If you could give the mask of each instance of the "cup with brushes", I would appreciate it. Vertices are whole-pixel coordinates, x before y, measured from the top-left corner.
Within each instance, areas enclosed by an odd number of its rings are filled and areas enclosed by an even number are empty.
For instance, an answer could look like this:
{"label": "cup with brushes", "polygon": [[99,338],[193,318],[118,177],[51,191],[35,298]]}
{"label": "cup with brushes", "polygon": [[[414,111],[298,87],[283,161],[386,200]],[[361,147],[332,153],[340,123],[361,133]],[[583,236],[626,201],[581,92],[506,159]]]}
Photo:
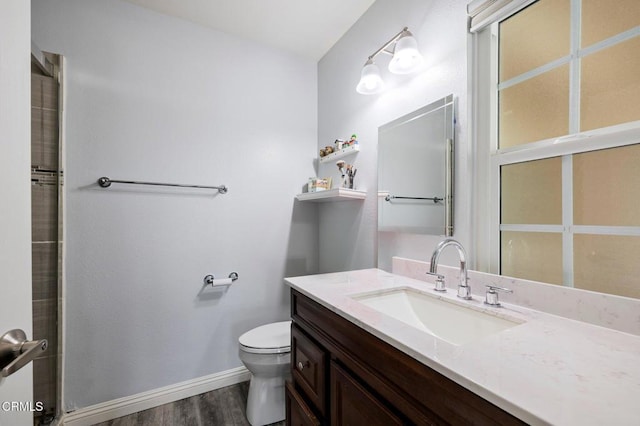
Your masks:
{"label": "cup with brushes", "polygon": [[342,181],[341,182],[341,187],[343,188],[354,189],[354,180],[357,170],[353,165],[345,163],[345,161],[339,160],[336,164],[341,174]]}

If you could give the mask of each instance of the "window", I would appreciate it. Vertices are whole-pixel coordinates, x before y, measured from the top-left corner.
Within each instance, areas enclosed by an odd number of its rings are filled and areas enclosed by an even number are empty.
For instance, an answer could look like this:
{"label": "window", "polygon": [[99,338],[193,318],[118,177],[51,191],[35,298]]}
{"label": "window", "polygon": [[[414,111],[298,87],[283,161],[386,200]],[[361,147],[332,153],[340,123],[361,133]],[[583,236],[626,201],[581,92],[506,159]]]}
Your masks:
{"label": "window", "polygon": [[[477,110],[477,152],[487,151],[488,166],[477,163],[477,176],[489,189],[477,188],[476,200],[489,199],[487,203],[475,202],[491,231],[478,233],[476,251],[488,248],[489,257],[478,261],[490,265],[487,269],[504,275],[632,297],[640,298],[640,193],[640,20],[640,0],[617,0],[614,7],[609,0],[539,0],[518,2],[525,7],[479,31],[474,37],[475,73],[480,87],[475,92]],[[481,218],[474,225],[479,229],[484,228]]]}

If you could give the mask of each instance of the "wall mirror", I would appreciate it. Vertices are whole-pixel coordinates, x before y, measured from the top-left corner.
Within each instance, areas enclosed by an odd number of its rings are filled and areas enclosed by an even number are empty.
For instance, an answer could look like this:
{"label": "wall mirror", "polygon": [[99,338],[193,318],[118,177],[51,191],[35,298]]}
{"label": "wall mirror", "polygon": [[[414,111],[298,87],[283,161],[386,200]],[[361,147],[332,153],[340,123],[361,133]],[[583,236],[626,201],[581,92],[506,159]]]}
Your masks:
{"label": "wall mirror", "polygon": [[378,231],[386,231],[453,236],[453,158],[455,118],[454,95],[450,95],[379,127],[378,134]]}

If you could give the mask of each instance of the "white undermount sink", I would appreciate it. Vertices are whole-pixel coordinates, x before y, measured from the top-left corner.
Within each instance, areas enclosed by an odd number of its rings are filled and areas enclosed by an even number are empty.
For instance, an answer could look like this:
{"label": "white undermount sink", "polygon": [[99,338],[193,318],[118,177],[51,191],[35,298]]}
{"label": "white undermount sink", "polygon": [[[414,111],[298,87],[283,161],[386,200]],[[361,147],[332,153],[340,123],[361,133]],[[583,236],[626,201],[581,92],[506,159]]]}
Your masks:
{"label": "white undermount sink", "polygon": [[455,345],[461,345],[519,325],[520,321],[507,319],[459,305],[455,303],[422,293],[412,288],[400,288],[379,293],[354,295],[350,297],[373,309],[448,342]]}

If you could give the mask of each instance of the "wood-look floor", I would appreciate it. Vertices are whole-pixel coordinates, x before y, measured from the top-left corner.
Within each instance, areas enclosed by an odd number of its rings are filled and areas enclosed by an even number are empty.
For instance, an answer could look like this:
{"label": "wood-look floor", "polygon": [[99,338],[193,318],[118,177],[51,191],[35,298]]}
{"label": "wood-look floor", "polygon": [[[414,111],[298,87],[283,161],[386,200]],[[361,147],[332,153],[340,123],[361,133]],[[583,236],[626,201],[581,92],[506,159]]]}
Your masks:
{"label": "wood-look floor", "polygon": [[[216,390],[136,413],[101,423],[95,426],[238,426],[250,426],[245,415],[245,411],[249,382],[245,382]],[[282,426],[286,423],[283,421],[272,425],[277,426]]]}

